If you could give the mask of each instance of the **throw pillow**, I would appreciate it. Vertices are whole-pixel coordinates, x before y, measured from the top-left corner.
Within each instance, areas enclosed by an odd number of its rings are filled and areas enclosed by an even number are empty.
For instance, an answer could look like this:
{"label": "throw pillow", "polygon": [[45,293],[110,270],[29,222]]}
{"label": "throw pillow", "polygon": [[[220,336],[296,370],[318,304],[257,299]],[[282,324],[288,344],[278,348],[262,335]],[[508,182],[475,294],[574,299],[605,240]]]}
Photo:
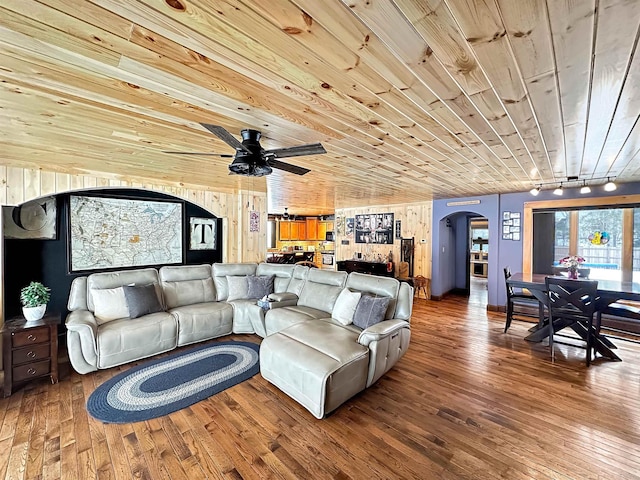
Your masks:
{"label": "throw pillow", "polygon": [[271,275],[271,276],[247,276],[248,286],[248,298],[253,299],[259,299],[270,294],[274,292],[274,282],[275,276]]}
{"label": "throw pillow", "polygon": [[362,295],[355,312],[353,319],[353,324],[363,329],[365,329],[384,320],[387,309],[390,301],[390,297],[376,297],[368,295]]}
{"label": "throw pillow", "polygon": [[99,325],[116,319],[129,317],[129,312],[124,294],[123,287],[108,289],[95,289],[91,290],[94,307],[94,312],[96,320]]}
{"label": "throw pillow", "polygon": [[341,324],[346,326],[352,323],[356,309],[361,298],[361,292],[351,292],[348,288],[344,288],[341,292],[336,301],[332,313],[332,318],[336,320]]}
{"label": "throw pillow", "polygon": [[228,290],[228,294],[227,301],[239,300],[248,298],[248,283],[247,276],[227,276]]}
{"label": "throw pillow", "polygon": [[158,299],[155,286],[154,284],[147,284],[149,285],[135,286],[124,286],[123,288],[129,313],[129,317],[133,319],[144,315],[164,311]]}

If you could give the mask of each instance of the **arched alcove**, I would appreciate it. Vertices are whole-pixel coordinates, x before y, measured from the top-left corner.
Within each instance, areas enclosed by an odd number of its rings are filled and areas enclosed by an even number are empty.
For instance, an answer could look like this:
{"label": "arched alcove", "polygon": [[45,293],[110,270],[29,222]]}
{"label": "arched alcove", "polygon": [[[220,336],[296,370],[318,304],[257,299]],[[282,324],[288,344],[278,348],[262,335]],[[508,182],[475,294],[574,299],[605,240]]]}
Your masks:
{"label": "arched alcove", "polygon": [[[91,189],[71,190],[25,202],[19,206],[39,204],[47,198],[52,199],[49,204],[55,206],[55,239],[35,238],[6,238],[6,233],[11,230],[7,224],[20,216],[11,214],[12,207],[5,206],[4,271],[3,294],[5,319],[20,314],[19,290],[31,281],[40,281],[51,288],[52,297],[47,309],[51,312],[60,312],[63,320],[67,312],[66,305],[71,283],[75,277],[92,273],[92,271],[71,271],[69,257],[70,230],[69,225],[69,201],[71,196],[89,196],[116,199],[130,199],[143,201],[170,201],[181,206],[182,216],[181,223],[182,257],[181,264],[199,264],[223,261],[223,226],[221,218],[189,200],[165,193],[145,189],[112,187]],[[189,224],[191,218],[213,219],[217,230],[216,242],[214,250],[190,250],[189,245]],[[141,266],[126,267],[119,266],[112,269],[117,270],[129,268],[145,268]],[[38,212],[38,208],[30,208],[30,212]],[[148,263],[149,268],[161,266]],[[96,271],[111,270],[106,268]]]}

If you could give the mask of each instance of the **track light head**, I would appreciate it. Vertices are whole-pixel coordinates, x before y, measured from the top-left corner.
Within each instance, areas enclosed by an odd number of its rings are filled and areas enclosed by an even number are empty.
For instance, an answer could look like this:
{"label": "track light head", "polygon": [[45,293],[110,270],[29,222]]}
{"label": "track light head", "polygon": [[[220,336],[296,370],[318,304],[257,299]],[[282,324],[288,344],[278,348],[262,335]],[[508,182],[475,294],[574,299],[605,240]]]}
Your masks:
{"label": "track light head", "polygon": [[606,184],[604,186],[604,190],[608,192],[615,191],[617,188],[616,184],[610,180],[609,176],[607,179],[608,180]]}
{"label": "track light head", "polygon": [[561,181],[559,188],[558,186],[553,192],[554,195],[561,196],[563,195],[563,186]]}

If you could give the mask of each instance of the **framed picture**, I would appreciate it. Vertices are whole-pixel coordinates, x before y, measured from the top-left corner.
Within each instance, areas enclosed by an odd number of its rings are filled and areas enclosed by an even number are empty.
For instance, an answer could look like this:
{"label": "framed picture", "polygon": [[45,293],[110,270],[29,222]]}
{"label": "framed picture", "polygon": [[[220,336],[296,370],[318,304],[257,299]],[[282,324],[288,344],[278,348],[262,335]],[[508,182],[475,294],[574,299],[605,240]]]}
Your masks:
{"label": "framed picture", "polygon": [[352,217],[350,218],[346,218],[345,225],[345,235],[348,237],[352,237],[354,232],[354,218]]}
{"label": "framed picture", "polygon": [[190,241],[189,250],[216,250],[217,232],[217,219],[213,218],[207,218],[191,217],[189,224],[190,231],[189,235]]}
{"label": "framed picture", "polygon": [[394,213],[385,213],[383,214],[367,214],[355,216],[355,243],[384,244],[393,244]]}
{"label": "framed picture", "polygon": [[259,232],[260,230],[260,215],[258,211],[252,211],[250,212],[249,223],[250,221],[249,230],[251,232]]}
{"label": "framed picture", "polygon": [[395,223],[395,237],[396,239],[400,239],[402,238],[401,231],[401,220],[396,220]]}
{"label": "framed picture", "polygon": [[511,212],[507,211],[504,211],[503,214],[503,220],[509,220],[511,217]]}
{"label": "framed picture", "polygon": [[57,237],[57,210],[55,197],[46,197],[27,202],[17,206],[3,206],[2,208],[4,231],[4,237],[8,239],[46,239],[55,240]]}
{"label": "framed picture", "polygon": [[114,197],[69,195],[69,272],[76,272],[130,267],[180,264],[184,261],[183,240],[183,217],[184,207],[182,202]]}

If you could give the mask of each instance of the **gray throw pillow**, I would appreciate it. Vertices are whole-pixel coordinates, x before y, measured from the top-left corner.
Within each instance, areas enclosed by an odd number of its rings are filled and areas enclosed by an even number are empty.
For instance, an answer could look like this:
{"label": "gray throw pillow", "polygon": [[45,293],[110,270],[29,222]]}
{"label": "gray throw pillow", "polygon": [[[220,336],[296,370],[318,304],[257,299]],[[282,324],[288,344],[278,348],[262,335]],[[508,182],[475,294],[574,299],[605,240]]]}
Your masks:
{"label": "gray throw pillow", "polygon": [[123,286],[124,294],[129,311],[129,317],[133,319],[144,315],[164,311],[159,301],[154,284],[147,284],[149,285],[135,286]]}
{"label": "gray throw pillow", "polygon": [[363,329],[365,329],[373,325],[381,322],[385,319],[385,315],[390,301],[390,297],[376,297],[363,294],[360,299],[353,318],[353,324]]}
{"label": "gray throw pillow", "polygon": [[228,292],[227,301],[241,300],[248,299],[248,283],[247,276],[227,276]]}
{"label": "gray throw pillow", "polygon": [[253,299],[259,299],[269,295],[274,292],[274,280],[275,276],[271,275],[271,276],[247,276],[248,284],[248,298]]}

